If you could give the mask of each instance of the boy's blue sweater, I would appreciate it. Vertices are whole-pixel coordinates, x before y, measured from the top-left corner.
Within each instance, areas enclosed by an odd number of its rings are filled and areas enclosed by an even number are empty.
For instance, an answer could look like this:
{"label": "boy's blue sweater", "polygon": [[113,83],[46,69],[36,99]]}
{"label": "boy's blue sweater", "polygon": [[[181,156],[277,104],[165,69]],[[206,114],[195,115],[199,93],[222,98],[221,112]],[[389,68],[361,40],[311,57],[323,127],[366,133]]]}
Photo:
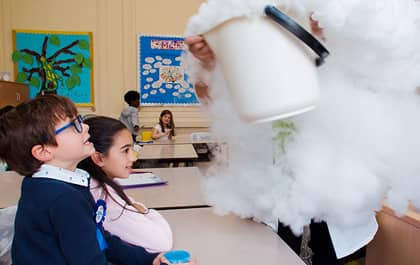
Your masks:
{"label": "boy's blue sweater", "polygon": [[88,187],[79,186],[52,179],[27,177],[23,180],[15,223],[15,234],[12,246],[12,259],[14,265],[59,265],[63,264],[70,265],[106,265],[108,261],[120,265],[152,264],[153,259],[158,255],[146,252],[143,248],[130,245],[122,241],[117,237],[103,231],[108,247],[104,252],[100,251],[96,236],[96,224],[94,220],[94,202]]}

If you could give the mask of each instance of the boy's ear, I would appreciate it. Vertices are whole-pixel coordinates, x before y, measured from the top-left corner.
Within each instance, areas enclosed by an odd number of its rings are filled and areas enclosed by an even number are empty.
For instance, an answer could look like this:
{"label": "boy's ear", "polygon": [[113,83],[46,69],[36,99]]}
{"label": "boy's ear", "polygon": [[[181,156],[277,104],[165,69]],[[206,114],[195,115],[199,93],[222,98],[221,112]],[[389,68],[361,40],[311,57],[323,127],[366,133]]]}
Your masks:
{"label": "boy's ear", "polygon": [[104,162],[102,158],[102,154],[98,152],[94,152],[91,156],[92,161],[98,166],[101,167],[103,167],[105,163]]}
{"label": "boy's ear", "polygon": [[53,157],[53,156],[51,152],[46,146],[42,145],[36,145],[32,147],[31,152],[33,156],[33,157],[42,162],[46,162],[51,160]]}

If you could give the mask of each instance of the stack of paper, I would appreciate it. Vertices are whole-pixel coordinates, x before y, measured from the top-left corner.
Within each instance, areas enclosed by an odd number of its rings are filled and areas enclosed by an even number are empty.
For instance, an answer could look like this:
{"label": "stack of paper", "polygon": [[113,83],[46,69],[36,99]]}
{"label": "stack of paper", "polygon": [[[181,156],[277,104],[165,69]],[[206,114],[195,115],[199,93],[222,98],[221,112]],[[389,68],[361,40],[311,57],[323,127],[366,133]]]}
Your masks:
{"label": "stack of paper", "polygon": [[156,175],[152,173],[134,173],[129,175],[129,177],[125,179],[117,178],[114,180],[124,188],[137,187],[142,187],[156,185],[160,185],[165,184],[168,182]]}

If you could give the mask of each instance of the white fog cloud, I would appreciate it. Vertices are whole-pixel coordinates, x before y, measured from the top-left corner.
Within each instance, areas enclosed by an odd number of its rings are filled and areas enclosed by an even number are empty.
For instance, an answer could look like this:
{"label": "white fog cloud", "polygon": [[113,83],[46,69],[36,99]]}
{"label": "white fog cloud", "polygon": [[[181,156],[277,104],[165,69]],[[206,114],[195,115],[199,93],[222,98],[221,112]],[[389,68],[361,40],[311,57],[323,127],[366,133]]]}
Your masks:
{"label": "white fog cloud", "polygon": [[[270,124],[249,125],[240,121],[232,107],[229,94],[219,66],[212,74],[204,75],[204,79],[209,85],[213,104],[207,107],[213,116],[212,129],[216,135],[226,138],[229,147],[225,153],[219,154],[209,171],[206,187],[209,202],[221,213],[232,212],[245,217],[253,217],[274,224],[278,219],[292,227],[296,233],[313,218],[345,226],[361,225],[379,209],[383,198],[400,213],[404,213],[409,200],[420,207],[420,121],[420,96],[415,93],[416,86],[420,85],[420,56],[419,3],[407,0],[345,1],[321,0],[279,1],[211,0],[200,8],[199,14],[193,17],[186,31],[186,35],[202,33],[229,17],[241,15],[258,14],[266,2],[280,4],[302,13],[310,9],[324,28],[327,46],[331,53],[324,65],[318,69],[320,79],[321,97],[315,110],[291,119],[296,129],[288,139],[283,153],[278,142],[273,144],[271,139],[277,131],[272,132]],[[198,71],[199,64],[188,54],[187,60],[192,78],[203,78],[202,71]],[[223,162],[227,156],[230,163]]]}

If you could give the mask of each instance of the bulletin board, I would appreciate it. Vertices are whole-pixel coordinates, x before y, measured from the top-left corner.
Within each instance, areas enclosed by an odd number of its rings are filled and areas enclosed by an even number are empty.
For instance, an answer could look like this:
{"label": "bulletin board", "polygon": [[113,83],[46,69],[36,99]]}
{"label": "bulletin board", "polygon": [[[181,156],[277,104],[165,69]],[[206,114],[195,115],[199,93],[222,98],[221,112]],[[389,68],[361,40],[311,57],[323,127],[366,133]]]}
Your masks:
{"label": "bulletin board", "polygon": [[30,99],[40,94],[51,93],[57,94],[68,97],[79,106],[94,106],[94,97],[93,66],[92,32],[86,32],[52,31],[34,30],[13,30],[13,50],[12,59],[15,64],[15,81],[28,84],[30,88]]}
{"label": "bulletin board", "polygon": [[182,54],[185,50],[184,39],[181,37],[138,35],[138,84],[140,92],[140,105],[195,105],[200,104],[195,92],[193,84],[188,82],[188,76],[183,66],[181,58]]}

